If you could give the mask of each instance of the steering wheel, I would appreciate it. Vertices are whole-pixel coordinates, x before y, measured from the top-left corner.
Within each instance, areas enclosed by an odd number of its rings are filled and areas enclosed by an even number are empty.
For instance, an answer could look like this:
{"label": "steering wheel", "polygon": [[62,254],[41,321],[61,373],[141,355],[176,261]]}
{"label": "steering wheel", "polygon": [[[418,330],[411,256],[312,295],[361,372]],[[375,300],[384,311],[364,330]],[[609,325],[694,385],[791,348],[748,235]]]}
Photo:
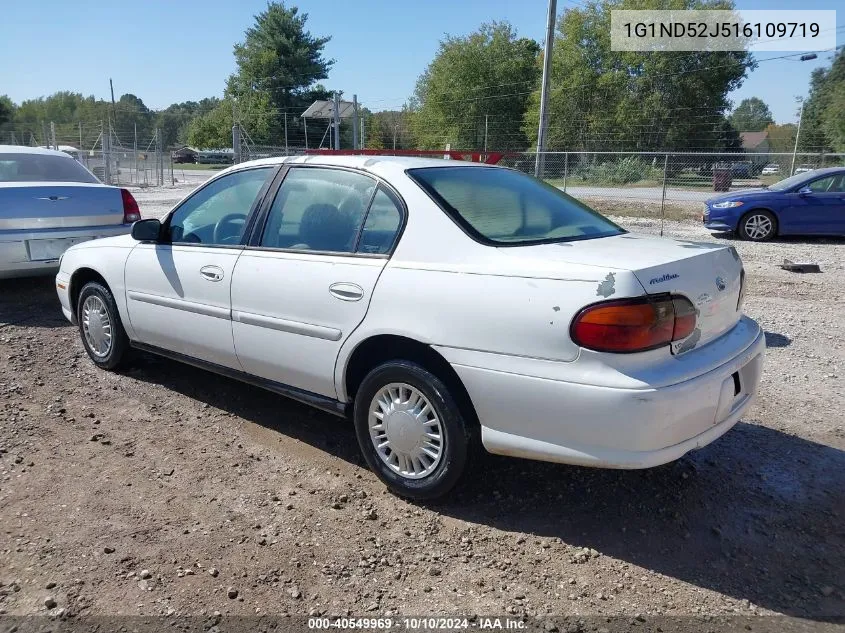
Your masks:
{"label": "steering wheel", "polygon": [[225,235],[223,228],[228,225],[236,225],[245,223],[247,215],[239,213],[231,213],[224,216],[218,220],[214,227],[213,234],[213,244],[232,243],[236,243],[240,238],[240,234],[230,235]]}

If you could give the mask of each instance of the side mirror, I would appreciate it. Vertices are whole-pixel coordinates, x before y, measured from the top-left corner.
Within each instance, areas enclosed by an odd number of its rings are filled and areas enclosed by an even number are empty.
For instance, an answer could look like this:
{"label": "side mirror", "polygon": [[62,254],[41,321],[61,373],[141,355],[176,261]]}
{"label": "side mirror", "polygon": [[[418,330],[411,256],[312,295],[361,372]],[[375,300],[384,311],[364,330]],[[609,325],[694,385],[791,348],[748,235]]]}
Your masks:
{"label": "side mirror", "polygon": [[797,193],[801,196],[805,196],[810,195],[814,192],[808,187],[801,187],[803,188],[799,189]]}
{"label": "side mirror", "polygon": [[131,234],[132,238],[138,241],[145,242],[157,242],[160,238],[162,225],[158,219],[144,219],[136,222],[132,225]]}

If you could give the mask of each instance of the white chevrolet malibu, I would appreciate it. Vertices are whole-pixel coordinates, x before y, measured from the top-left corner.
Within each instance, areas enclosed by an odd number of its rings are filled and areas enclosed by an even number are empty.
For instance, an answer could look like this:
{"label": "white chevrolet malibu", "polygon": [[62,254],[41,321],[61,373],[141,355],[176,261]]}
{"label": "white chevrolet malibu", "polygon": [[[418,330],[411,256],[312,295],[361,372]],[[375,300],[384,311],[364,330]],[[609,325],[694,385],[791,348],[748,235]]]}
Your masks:
{"label": "white chevrolet malibu", "polygon": [[735,248],[631,234],[554,187],[514,170],[448,160],[354,156],[313,156],[250,162],[223,171],[179,203],[163,220],[149,219],[134,223],[132,234],[75,245],[64,254],[56,281],[64,315],[79,326],[83,346],[95,364],[107,370],[119,367],[131,347],[166,356],[260,386],[352,420],[368,466],[396,493],[421,500],[443,496],[457,483],[475,444],[497,454],[604,468],[646,468],[669,462],[722,436],[745,414],[757,390],[765,347],[762,329],[742,312],[744,271]]}

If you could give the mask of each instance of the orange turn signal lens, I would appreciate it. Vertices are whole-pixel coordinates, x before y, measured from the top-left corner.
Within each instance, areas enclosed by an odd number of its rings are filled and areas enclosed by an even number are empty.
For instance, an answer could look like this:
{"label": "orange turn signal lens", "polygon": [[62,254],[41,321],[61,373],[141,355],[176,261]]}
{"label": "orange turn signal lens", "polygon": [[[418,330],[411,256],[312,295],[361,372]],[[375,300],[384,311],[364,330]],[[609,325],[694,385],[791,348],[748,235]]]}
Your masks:
{"label": "orange turn signal lens", "polygon": [[651,350],[685,338],[694,330],[696,323],[696,311],[691,302],[684,297],[667,295],[669,294],[603,302],[585,308],[574,319],[570,329],[571,337],[575,343],[588,349],[604,352],[627,353]]}

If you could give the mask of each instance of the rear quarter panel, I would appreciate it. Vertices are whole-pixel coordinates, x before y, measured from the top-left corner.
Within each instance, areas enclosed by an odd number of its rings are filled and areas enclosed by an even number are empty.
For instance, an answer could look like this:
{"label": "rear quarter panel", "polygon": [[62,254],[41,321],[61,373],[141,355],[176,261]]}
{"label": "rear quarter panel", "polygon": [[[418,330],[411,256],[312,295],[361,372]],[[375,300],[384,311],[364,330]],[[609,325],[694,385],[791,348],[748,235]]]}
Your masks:
{"label": "rear quarter panel", "polygon": [[612,298],[639,296],[645,292],[632,272],[587,266],[573,265],[558,272],[558,278],[549,278],[485,273],[477,270],[436,269],[392,261],[387,265],[376,286],[367,315],[361,325],[342,346],[338,360],[335,381],[341,399],[345,398],[344,378],[346,363],[357,345],[374,335],[389,334],[403,336],[434,346],[451,362],[476,364],[511,372],[522,360],[554,364],[576,361],[580,348],[571,341],[569,331],[571,320],[584,306],[603,300],[612,292]]}

